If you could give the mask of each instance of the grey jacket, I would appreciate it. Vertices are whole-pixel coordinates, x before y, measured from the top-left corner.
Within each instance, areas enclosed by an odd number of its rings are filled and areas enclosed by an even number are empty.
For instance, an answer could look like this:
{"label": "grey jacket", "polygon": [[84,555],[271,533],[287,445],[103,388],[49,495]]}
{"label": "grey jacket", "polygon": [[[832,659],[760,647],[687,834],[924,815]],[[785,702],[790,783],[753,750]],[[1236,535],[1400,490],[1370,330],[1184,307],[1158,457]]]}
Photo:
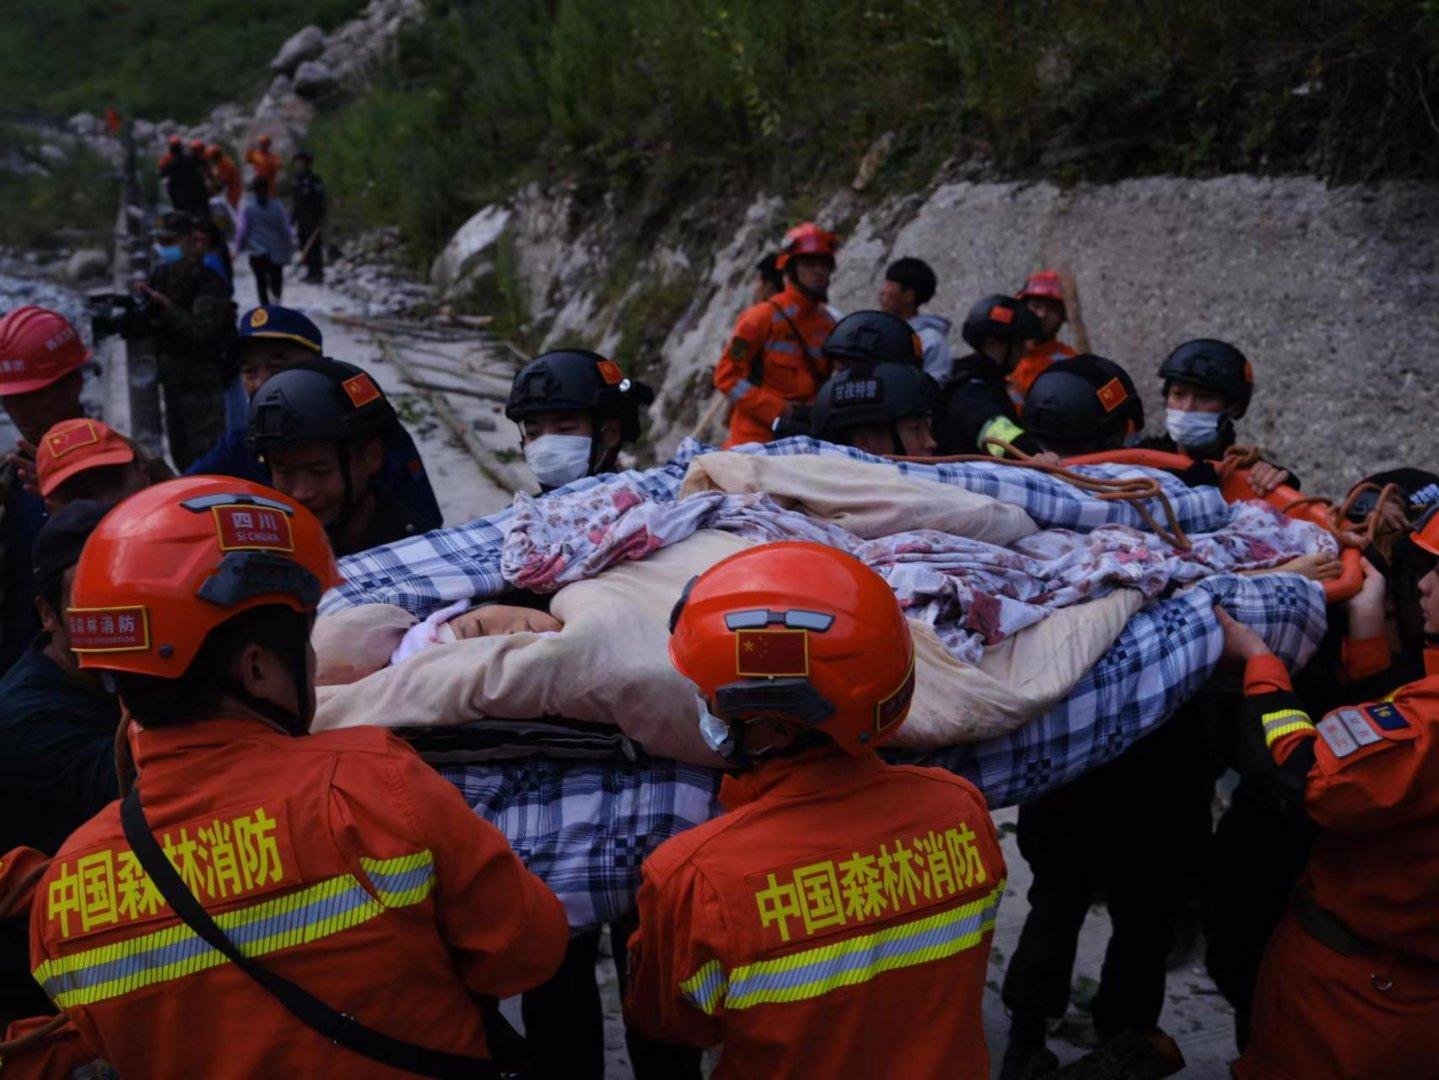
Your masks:
{"label": "grey jacket", "polygon": [[239,252],[251,256],[266,256],[273,262],[283,266],[288,263],[295,251],[289,219],[281,203],[275,198],[270,198],[263,207],[253,195],[248,195],[243,205],[236,240],[236,247]]}

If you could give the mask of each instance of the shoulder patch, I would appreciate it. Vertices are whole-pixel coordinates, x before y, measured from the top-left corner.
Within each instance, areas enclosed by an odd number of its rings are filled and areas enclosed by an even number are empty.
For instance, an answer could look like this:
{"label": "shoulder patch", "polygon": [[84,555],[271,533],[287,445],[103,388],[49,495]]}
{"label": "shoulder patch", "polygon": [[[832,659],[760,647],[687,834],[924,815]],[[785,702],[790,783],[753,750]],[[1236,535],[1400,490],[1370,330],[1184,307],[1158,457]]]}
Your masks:
{"label": "shoulder patch", "polygon": [[741,360],[748,352],[750,348],[750,343],[744,338],[737,335],[732,339],[728,350],[730,357],[736,360]]}
{"label": "shoulder patch", "polygon": [[1381,737],[1365,720],[1363,716],[1357,709],[1349,708],[1343,708],[1336,713],[1358,746],[1365,746],[1380,741]]}
{"label": "shoulder patch", "polygon": [[1344,758],[1358,749],[1358,744],[1337,714],[1330,714],[1322,719],[1316,726],[1318,732],[1336,758]]}
{"label": "shoulder patch", "polygon": [[1381,703],[1374,705],[1367,706],[1364,710],[1378,727],[1384,731],[1395,731],[1407,729],[1411,726],[1409,722],[1399,710],[1392,703]]}

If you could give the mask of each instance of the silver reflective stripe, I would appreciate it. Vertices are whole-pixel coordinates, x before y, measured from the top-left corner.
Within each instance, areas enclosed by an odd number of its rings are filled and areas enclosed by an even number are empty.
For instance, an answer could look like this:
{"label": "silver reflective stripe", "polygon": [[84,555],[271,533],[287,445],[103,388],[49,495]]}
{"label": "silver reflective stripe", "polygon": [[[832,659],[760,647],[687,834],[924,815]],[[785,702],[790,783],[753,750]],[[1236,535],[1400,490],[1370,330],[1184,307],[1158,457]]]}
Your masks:
{"label": "silver reflective stripe", "polygon": [[747,393],[755,388],[753,384],[746,379],[741,379],[726,395],[729,401],[733,404],[737,404]]}

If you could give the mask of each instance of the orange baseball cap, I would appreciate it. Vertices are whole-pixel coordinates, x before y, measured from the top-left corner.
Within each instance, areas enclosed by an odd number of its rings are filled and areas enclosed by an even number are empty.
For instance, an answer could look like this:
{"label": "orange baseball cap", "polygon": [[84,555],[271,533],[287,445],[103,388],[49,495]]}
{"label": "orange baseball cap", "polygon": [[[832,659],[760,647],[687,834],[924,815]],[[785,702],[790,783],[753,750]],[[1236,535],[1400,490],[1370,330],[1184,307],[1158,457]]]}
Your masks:
{"label": "orange baseball cap", "polygon": [[135,451],[125,439],[103,422],[83,418],[61,421],[50,428],[43,437],[37,451],[37,470],[40,494],[46,498],[62,484],[80,472],[93,468],[131,463],[135,458]]}

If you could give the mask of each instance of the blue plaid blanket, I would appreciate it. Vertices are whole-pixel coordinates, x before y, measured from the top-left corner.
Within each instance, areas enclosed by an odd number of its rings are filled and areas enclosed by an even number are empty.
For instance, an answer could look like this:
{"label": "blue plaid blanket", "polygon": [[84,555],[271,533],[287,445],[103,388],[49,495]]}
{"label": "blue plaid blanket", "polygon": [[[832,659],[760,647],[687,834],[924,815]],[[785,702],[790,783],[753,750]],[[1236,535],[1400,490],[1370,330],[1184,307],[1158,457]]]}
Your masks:
{"label": "blue plaid blanket", "polygon": [[[1206,681],[1220,657],[1223,636],[1211,609],[1215,600],[1260,632],[1272,649],[1293,668],[1309,660],[1326,627],[1322,589],[1292,574],[1252,578],[1217,577],[1136,613],[1114,644],[1065,700],[1015,732],[983,742],[920,754],[894,751],[891,758],[945,767],[976,783],[993,808],[1027,801],[1110,760],[1166,719]],[[630,764],[569,764],[532,759],[509,764],[442,768],[477,812],[498,827],[525,861],[563,900],[573,929],[596,926],[624,915],[632,906],[642,860],[665,839],[718,814],[719,772],[660,760]]]}
{"label": "blue plaid blanket", "polygon": [[[441,529],[346,557],[339,566],[347,582],[326,595],[320,608],[322,614],[365,603],[395,603],[421,617],[454,600],[490,597],[508,590],[500,571],[500,554],[512,509],[507,510],[451,528]],[[1045,473],[996,462],[933,464],[898,463],[900,472],[962,488],[1022,507],[1041,528],[1064,527],[1086,532],[1102,524],[1115,523],[1148,529],[1139,512],[1129,502],[1103,501]],[[1083,466],[1079,471],[1098,477],[1148,476],[1159,482],[1186,532],[1212,532],[1229,522],[1229,511],[1216,488],[1190,488],[1167,472],[1120,465]],[[716,449],[687,438],[671,462],[656,468],[582,479],[558,490],[565,494],[605,484],[628,483],[659,501],[674,501],[692,460]],[[821,454],[879,463],[886,461],[855,449],[799,437],[738,448],[738,452],[780,456]],[[1148,508],[1158,518],[1162,508],[1152,503]]]}

